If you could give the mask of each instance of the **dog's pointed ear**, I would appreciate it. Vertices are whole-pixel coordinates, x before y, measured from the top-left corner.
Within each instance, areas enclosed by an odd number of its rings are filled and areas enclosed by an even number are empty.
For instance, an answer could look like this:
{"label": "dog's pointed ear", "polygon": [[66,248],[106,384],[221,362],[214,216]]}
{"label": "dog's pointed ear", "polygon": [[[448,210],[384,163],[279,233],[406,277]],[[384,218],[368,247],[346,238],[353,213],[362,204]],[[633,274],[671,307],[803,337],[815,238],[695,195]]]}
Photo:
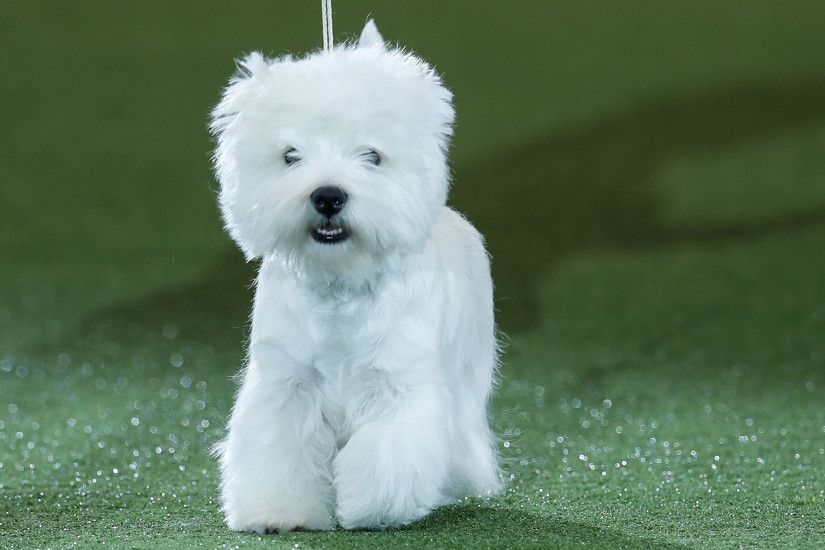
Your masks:
{"label": "dog's pointed ear", "polygon": [[257,75],[263,74],[270,67],[270,62],[259,52],[253,52],[236,61],[237,70],[224,90],[220,101],[211,113],[210,128],[213,134],[219,135],[239,112],[252,92]]}
{"label": "dog's pointed ear", "polygon": [[373,19],[369,19],[366,23],[360,35],[358,42],[358,47],[371,47],[375,46],[382,47],[384,46],[384,40],[379,31]]}
{"label": "dog's pointed ear", "polygon": [[269,67],[269,62],[259,51],[253,51],[242,58],[236,61],[238,72],[236,77],[243,78],[250,78],[257,74],[261,73]]}

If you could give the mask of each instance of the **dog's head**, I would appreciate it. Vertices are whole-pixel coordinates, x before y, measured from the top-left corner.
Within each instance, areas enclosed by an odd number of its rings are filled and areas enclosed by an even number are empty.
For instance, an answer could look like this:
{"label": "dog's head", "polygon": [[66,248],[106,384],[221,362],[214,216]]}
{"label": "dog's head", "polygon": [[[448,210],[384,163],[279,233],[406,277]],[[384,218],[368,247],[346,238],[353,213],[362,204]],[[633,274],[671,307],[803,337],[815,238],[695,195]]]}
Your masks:
{"label": "dog's head", "polygon": [[431,67],[415,55],[386,45],[371,20],[365,27],[358,42],[295,60],[289,56],[271,60],[253,52],[239,63],[240,71],[230,82],[212,115],[211,128],[217,139],[215,166],[220,185],[220,204],[227,229],[249,259],[276,253],[345,264],[347,256],[364,255],[374,258],[384,254],[413,250],[427,240],[435,219],[446,200],[449,179],[446,156],[454,115],[450,94]]}

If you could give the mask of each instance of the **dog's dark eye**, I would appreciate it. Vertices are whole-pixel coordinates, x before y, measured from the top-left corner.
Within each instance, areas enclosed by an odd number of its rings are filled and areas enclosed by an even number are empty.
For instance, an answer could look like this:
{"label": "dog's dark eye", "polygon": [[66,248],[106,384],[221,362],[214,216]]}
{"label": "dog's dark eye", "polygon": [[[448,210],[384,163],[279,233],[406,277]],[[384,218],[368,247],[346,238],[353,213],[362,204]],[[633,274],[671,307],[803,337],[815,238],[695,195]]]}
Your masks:
{"label": "dog's dark eye", "polygon": [[361,156],[365,161],[375,166],[381,165],[382,159],[380,153],[373,149],[368,149],[370,150],[365,151]]}
{"label": "dog's dark eye", "polygon": [[301,159],[297,151],[294,147],[288,147],[283,153],[283,160],[286,165],[292,165],[301,160]]}

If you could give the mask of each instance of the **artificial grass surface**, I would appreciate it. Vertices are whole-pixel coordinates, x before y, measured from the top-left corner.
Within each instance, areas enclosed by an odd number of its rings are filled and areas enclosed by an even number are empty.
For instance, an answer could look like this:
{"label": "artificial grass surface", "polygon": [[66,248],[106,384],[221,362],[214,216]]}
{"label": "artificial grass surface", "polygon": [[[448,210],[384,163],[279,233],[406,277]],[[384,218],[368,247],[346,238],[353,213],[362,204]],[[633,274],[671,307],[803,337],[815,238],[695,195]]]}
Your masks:
{"label": "artificial grass surface", "polygon": [[371,11],[387,37],[402,40],[435,62],[456,94],[459,119],[454,156],[455,184],[452,201],[489,237],[502,327],[508,335],[500,390],[492,407],[510,488],[496,500],[471,499],[403,529],[384,532],[298,533],[266,537],[227,531],[216,507],[216,470],[207,448],[221,437],[234,386],[230,376],[240,365],[254,266],[246,266],[221,231],[213,203],[205,116],[239,53],[255,48],[277,52],[315,47],[319,33],[316,6],[274,5],[58,3],[0,6],[0,70],[0,110],[2,114],[0,206],[0,547],[326,547],[819,546],[825,535],[825,120],[825,40],[822,4],[585,5],[423,2],[373,5],[336,2],[336,29],[353,34]]}

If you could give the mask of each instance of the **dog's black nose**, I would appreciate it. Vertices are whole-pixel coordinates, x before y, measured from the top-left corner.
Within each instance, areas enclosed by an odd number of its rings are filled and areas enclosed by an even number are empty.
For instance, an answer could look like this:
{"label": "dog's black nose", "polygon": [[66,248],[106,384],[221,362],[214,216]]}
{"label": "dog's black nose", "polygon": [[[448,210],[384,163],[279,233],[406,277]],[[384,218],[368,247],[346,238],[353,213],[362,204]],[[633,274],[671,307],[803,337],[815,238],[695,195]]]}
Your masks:
{"label": "dog's black nose", "polygon": [[316,189],[310,196],[310,200],[316,211],[326,216],[330,217],[340,212],[343,208],[347,201],[348,196],[341,188],[334,186],[324,186]]}

